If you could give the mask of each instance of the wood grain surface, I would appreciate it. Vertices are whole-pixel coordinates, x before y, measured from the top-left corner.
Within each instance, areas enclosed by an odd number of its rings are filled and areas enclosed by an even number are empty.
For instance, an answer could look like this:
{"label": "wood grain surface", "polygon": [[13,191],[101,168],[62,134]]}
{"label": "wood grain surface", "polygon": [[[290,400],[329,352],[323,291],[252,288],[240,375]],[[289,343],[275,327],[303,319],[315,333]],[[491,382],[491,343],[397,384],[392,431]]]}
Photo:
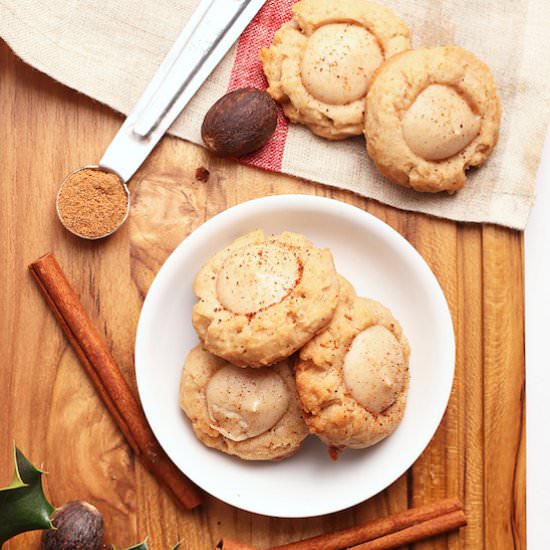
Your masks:
{"label": "wood grain surface", "polygon": [[[214,158],[199,147],[166,137],[130,184],[134,203],[130,219],[118,234],[102,242],[83,242],[64,231],[55,217],[54,199],[60,180],[79,165],[97,162],[123,119],[119,115],[26,66],[1,43],[0,48],[0,223],[1,227],[0,346],[0,485],[8,484],[12,469],[12,444],[14,440],[33,462],[47,469],[47,491],[56,506],[74,498],[88,500],[102,510],[106,520],[106,540],[122,547],[148,536],[152,550],[164,550],[180,539],[184,550],[211,550],[221,535],[265,547],[351,525],[441,497],[458,495],[465,503],[469,526],[460,532],[415,545],[416,549],[500,549],[525,548],[525,452],[522,234],[498,227],[461,224],[401,211],[344,192]],[[402,233],[426,259],[443,288],[451,310],[457,338],[457,366],[454,387],[446,415],[433,440],[412,469],[381,494],[349,510],[324,517],[300,520],[273,519],[239,511],[208,495],[204,506],[192,512],[180,511],[132,455],[95,392],[27,272],[27,264],[52,249],[87,308],[112,347],[113,353],[134,391],[133,354],[134,335],[142,301],[161,263],[184,237],[216,213],[244,200],[278,193],[307,193],[333,197],[366,209]],[[6,545],[9,550],[38,548],[38,533],[19,536]],[[212,175],[206,184],[195,179],[195,168],[205,165]]]}

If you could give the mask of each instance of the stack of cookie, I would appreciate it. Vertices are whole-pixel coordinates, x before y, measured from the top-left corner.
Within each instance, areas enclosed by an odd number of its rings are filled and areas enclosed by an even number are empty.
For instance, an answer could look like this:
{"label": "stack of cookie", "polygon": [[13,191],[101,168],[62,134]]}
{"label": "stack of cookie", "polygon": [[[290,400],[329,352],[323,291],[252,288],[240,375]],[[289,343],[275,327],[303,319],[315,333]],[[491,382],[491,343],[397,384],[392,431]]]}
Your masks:
{"label": "stack of cookie", "polygon": [[317,248],[302,235],[287,232],[269,237],[259,230],[239,238],[208,261],[195,277],[194,290],[198,300],[193,309],[192,321],[201,342],[186,358],[181,380],[180,405],[191,421],[196,437],[206,445],[248,460],[278,460],[294,454],[311,431],[336,452],[346,447],[363,448],[374,444],[393,432],[403,417],[408,387],[409,346],[398,323],[389,310],[377,302],[357,296],[351,284],[337,273],[330,250]]}
{"label": "stack of cookie", "polygon": [[269,84],[268,92],[280,104],[290,121],[305,125],[316,134],[330,140],[339,140],[364,134],[368,153],[382,174],[397,184],[423,192],[456,191],[465,185],[467,168],[482,165],[497,144],[500,118],[500,104],[490,69],[472,53],[455,46],[411,50],[409,28],[390,9],[367,0],[303,0],[293,5],[294,18],[278,30],[271,47],[259,52]]}

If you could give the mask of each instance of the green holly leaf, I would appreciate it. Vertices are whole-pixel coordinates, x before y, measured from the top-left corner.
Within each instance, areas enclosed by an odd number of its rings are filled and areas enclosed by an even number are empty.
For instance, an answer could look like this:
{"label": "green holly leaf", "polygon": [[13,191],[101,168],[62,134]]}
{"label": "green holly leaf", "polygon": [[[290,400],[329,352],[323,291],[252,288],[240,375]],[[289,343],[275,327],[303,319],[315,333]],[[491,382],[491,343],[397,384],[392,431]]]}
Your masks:
{"label": "green holly leaf", "polygon": [[[144,541],[128,548],[123,550],[149,550],[148,544],[147,543],[147,539],[144,540]],[[179,550],[180,548],[180,544],[182,544],[178,542],[175,546],[170,549],[173,550]],[[118,549],[114,546],[113,545],[113,550],[121,550],[119,549]]]}
{"label": "green holly leaf", "polygon": [[149,550],[148,544],[147,543],[147,539],[146,539],[142,542],[132,546],[125,549],[119,549],[115,546],[113,544],[113,550]]}
{"label": "green holly leaf", "polygon": [[50,518],[55,509],[49,502],[44,494],[42,484],[42,476],[44,472],[38,469],[30,463],[19,449],[14,446],[14,455],[15,469],[13,479],[10,485],[0,490],[0,547],[9,539],[16,535],[31,530],[53,528]]}

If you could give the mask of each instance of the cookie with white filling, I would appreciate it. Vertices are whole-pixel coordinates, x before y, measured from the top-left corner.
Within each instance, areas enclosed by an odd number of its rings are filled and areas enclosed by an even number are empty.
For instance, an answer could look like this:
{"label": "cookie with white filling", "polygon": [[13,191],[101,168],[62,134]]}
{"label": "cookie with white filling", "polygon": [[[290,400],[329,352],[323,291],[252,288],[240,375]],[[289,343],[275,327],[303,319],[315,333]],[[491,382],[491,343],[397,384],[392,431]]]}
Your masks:
{"label": "cookie with white filling", "polygon": [[346,448],[363,448],[373,445],[391,434],[399,424],[404,414],[409,380],[408,362],[410,353],[409,345],[398,323],[389,310],[376,301],[357,296],[350,283],[340,278],[340,301],[334,317],[325,330],[307,344],[301,351],[296,373],[296,385],[305,420],[312,433],[316,434],[324,443],[339,450]]}
{"label": "cookie with white filling", "polygon": [[180,388],[180,405],[191,422],[195,435],[205,445],[247,460],[279,460],[294,454],[308,434],[296,397],[294,376],[288,360],[268,368],[258,369],[245,369],[234,366],[204,350],[201,346],[197,346],[187,356],[182,374]]}
{"label": "cookie with white filling", "polygon": [[368,92],[365,126],[368,153],[382,173],[394,183],[423,192],[455,191],[463,187],[466,181],[466,171],[471,167],[481,165],[488,157],[498,141],[501,110],[496,88],[490,69],[472,53],[457,47],[441,47],[407,51],[392,58],[379,69]]}
{"label": "cookie with white filling", "polygon": [[285,114],[292,122],[305,125],[317,135],[334,141],[362,134],[364,122],[365,97],[374,72],[386,59],[410,47],[409,31],[405,23],[389,9],[376,3],[365,0],[303,0],[293,5],[293,19],[276,32],[272,46],[260,50],[260,56],[269,85],[268,91],[272,97],[282,105]]}
{"label": "cookie with white filling", "polygon": [[302,235],[288,232],[268,237],[259,229],[240,238],[214,256],[201,268],[194,281],[194,291],[198,299],[192,313],[192,322],[205,348],[212,353],[240,367],[259,367],[273,364],[290,356],[327,325],[334,313],[338,299],[338,281],[331,252],[327,249],[318,249]]}

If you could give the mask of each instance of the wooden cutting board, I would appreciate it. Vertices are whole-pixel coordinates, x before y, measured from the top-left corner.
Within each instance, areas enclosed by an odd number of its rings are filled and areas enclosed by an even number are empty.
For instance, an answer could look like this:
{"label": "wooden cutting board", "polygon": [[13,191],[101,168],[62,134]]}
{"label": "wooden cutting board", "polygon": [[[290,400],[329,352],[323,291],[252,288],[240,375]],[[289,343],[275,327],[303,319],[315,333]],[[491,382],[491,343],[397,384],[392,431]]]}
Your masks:
{"label": "wooden cutting board", "polygon": [[[119,233],[103,242],[83,242],[65,232],[56,219],[53,200],[60,181],[71,169],[98,160],[122,121],[119,115],[26,66],[0,44],[0,205],[2,281],[0,288],[0,485],[6,485],[11,477],[13,440],[33,462],[47,469],[47,491],[56,506],[74,498],[88,500],[102,510],[106,520],[106,540],[125,547],[148,535],[153,550],[165,550],[180,539],[184,550],[211,550],[222,535],[264,547],[348,526],[446,496],[459,495],[464,500],[469,525],[458,533],[413,546],[418,549],[491,549],[525,548],[525,479],[523,241],[521,233],[497,227],[456,223],[401,211],[344,192],[214,158],[199,147],[167,137],[130,183],[134,203],[130,219]],[[132,455],[44,303],[27,271],[27,264],[52,249],[87,308],[112,347],[113,353],[134,389],[133,356],[134,335],[142,301],[159,267],[178,243],[211,216],[235,204],[256,197],[282,193],[307,193],[333,197],[368,210],[403,234],[426,259],[443,288],[452,313],[457,340],[457,366],[454,387],[446,415],[433,440],[412,469],[381,494],[345,512],[301,521],[276,519],[239,511],[208,495],[202,508],[192,512],[180,511]],[[34,548],[39,534],[22,535],[6,545],[9,550]],[[205,166],[211,173],[208,183],[195,180],[195,168]]]}

